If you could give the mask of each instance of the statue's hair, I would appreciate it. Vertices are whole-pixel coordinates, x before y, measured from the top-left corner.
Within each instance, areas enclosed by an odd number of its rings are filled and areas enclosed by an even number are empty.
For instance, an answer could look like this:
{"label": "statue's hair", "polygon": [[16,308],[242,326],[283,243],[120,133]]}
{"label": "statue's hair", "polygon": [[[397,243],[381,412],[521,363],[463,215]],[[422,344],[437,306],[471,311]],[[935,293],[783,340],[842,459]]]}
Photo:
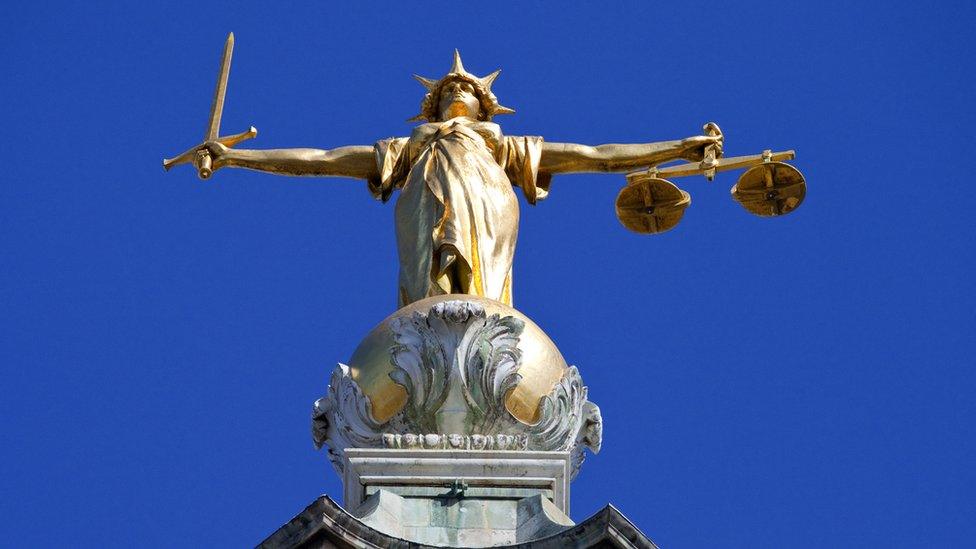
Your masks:
{"label": "statue's hair", "polygon": [[491,90],[491,86],[501,70],[496,71],[482,78],[477,77],[464,69],[459,53],[455,50],[454,64],[449,73],[439,80],[430,79],[414,75],[416,79],[428,90],[421,104],[421,112],[409,121],[424,120],[431,122],[439,121],[440,114],[439,107],[442,90],[447,83],[455,81],[463,81],[472,85],[480,104],[478,120],[490,121],[494,115],[515,113],[513,109],[500,105],[496,97]]}

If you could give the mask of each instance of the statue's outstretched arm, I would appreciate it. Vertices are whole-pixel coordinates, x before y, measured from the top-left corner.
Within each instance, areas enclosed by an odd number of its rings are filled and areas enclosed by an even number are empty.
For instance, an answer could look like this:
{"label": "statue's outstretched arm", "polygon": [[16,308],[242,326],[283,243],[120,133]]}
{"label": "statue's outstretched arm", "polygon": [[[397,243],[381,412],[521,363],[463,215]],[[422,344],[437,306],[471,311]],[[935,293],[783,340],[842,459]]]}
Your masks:
{"label": "statue's outstretched arm", "polygon": [[551,174],[589,172],[624,172],[656,165],[679,159],[694,161],[702,160],[706,146],[717,144],[720,150],[722,143],[722,135],[717,136],[696,136],[681,140],[659,142],[643,144],[609,144],[594,146],[569,143],[543,142],[539,171]]}
{"label": "statue's outstretched arm", "polygon": [[370,146],[347,146],[326,150],[304,148],[260,150],[233,149],[216,142],[212,142],[205,145],[212,155],[214,169],[225,167],[237,167],[290,176],[338,176],[365,179],[378,177],[374,148]]}

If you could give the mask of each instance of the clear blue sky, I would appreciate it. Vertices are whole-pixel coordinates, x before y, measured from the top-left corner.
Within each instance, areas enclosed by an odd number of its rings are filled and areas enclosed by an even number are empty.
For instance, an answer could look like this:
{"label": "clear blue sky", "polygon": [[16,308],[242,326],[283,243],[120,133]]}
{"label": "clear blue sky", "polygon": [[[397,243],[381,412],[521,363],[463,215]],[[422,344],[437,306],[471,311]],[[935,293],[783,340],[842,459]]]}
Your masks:
{"label": "clear blue sky", "polygon": [[498,119],[506,133],[590,144],[676,139],[696,134],[709,119],[723,126],[729,156],[794,147],[810,188],[803,208],[780,220],[751,217],[728,197],[737,175],[677,180],[694,202],[675,231],[641,237],[619,227],[612,209],[623,175],[559,176],[547,201],[524,209],[514,277],[516,305],[546,330],[581,372],[606,421],[604,452],[589,458],[573,488],[573,517],[579,521],[611,502],[663,547],[964,547],[976,537],[974,371],[974,191],[972,176],[974,11],[971,3],[780,2],[765,4],[646,2],[587,8],[535,2],[352,7],[205,3],[7,6],[0,21],[0,327],[0,539],[11,546],[239,546],[257,543],[323,493],[340,498],[340,483],[309,437],[310,403],[324,393],[330,371],[395,304],[396,267],[391,204],[374,203],[361,181],[287,178],[225,170],[204,184],[186,167],[164,174],[159,160],[196,143],[203,134],[222,42],[229,30],[238,38],[223,125],[227,134],[258,126],[254,147],[330,147],[407,134],[423,93],[410,74],[440,77],[459,47],[469,70],[481,74],[503,67],[494,91],[519,113]]}

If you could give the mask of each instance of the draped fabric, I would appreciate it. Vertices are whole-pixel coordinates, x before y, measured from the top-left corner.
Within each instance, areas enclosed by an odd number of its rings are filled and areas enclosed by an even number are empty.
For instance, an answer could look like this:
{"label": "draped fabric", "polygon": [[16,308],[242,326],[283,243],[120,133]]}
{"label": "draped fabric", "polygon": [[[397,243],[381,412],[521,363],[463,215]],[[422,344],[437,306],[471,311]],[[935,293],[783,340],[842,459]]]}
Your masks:
{"label": "draped fabric", "polygon": [[[394,211],[400,267],[399,282],[399,306],[431,296],[452,293],[474,294],[511,304],[511,272],[519,221],[519,209],[513,186],[520,187],[531,204],[548,195],[549,179],[538,174],[542,137],[504,137],[497,124],[460,117],[446,121],[419,125],[409,138],[397,138],[379,141],[374,147],[379,177],[369,182],[369,190],[376,198],[387,201],[395,188],[402,190]],[[443,257],[451,257],[456,262],[451,266],[458,275],[451,277],[441,276]]]}

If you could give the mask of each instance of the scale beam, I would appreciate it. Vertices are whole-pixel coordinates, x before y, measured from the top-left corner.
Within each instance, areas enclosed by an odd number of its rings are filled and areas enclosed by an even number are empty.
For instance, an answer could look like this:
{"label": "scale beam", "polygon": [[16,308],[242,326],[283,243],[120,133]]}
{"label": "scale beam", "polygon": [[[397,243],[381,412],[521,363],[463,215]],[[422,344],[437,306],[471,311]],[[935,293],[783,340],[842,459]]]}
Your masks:
{"label": "scale beam", "polygon": [[[764,163],[766,156],[765,154],[720,158],[709,169],[718,172],[752,167]],[[652,168],[646,172],[663,178],[672,177],[682,177],[698,175],[705,175],[707,170],[703,169],[700,163],[688,163],[660,168]],[[768,161],[783,161],[795,159],[796,154],[793,150],[778,152],[770,152]]]}

